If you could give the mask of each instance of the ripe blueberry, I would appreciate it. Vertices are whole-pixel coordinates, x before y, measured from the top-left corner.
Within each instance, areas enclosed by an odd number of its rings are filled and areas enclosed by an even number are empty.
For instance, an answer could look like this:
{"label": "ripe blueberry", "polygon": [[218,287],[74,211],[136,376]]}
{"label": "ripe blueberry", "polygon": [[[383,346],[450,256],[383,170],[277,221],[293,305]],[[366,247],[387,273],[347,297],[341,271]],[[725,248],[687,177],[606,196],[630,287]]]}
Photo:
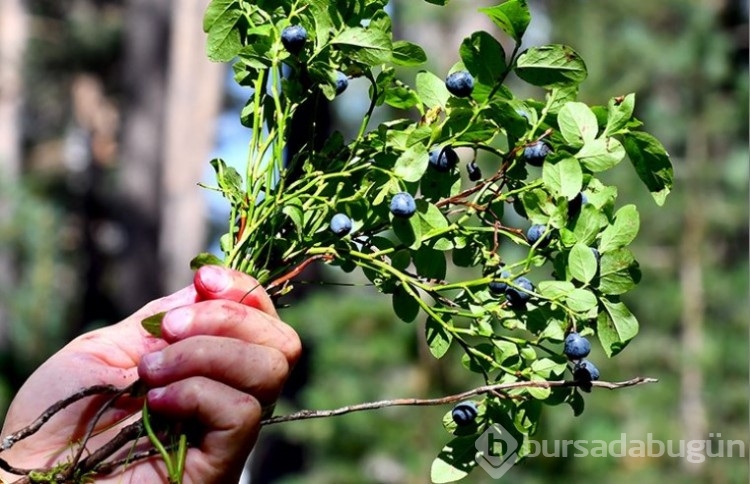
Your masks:
{"label": "ripe blueberry", "polygon": [[408,192],[399,192],[391,199],[390,210],[394,216],[402,218],[410,218],[416,211],[416,206],[414,198]]}
{"label": "ripe blueberry", "polygon": [[592,247],[591,250],[595,258],[597,263],[599,263],[601,255],[597,249]]}
{"label": "ripe blueberry", "polygon": [[433,149],[429,154],[429,166],[440,172],[447,172],[453,169],[457,165],[459,158],[456,152],[449,146],[444,146],[446,147]]}
{"label": "ripe blueberry", "polygon": [[568,217],[572,218],[576,217],[580,213],[582,206],[588,202],[587,198],[585,194],[580,191],[573,199],[569,201],[568,206]]}
{"label": "ripe blueberry", "polygon": [[471,401],[466,401],[458,404],[454,407],[451,413],[453,420],[457,426],[465,426],[471,423],[478,416],[478,410],[475,402]]}
{"label": "ripe blueberry", "polygon": [[505,291],[506,297],[511,305],[517,307],[523,307],[527,301],[531,298],[530,292],[534,290],[533,284],[526,277],[520,277],[514,280],[514,284],[518,288],[509,286]]}
{"label": "ripe blueberry", "polygon": [[342,237],[350,233],[352,226],[352,222],[350,218],[346,215],[342,213],[337,213],[332,217],[330,224],[330,228],[333,233],[340,237]]}
{"label": "ripe blueberry", "polygon": [[564,353],[570,360],[579,360],[586,357],[590,352],[591,346],[588,339],[580,336],[577,332],[572,332],[565,338],[564,349]]}
{"label": "ripe blueberry", "polygon": [[284,47],[292,54],[297,54],[302,50],[307,39],[307,32],[305,28],[300,25],[292,25],[287,27],[282,31],[281,40]]}
{"label": "ripe blueberry", "polygon": [[336,85],[335,89],[336,95],[343,93],[347,89],[348,85],[348,77],[342,71],[337,71]]}
{"label": "ripe blueberry", "polygon": [[583,359],[576,363],[574,370],[574,380],[578,382],[585,382],[583,383],[594,381],[599,379],[600,375],[599,371],[593,363],[592,364],[589,360]]}
{"label": "ripe blueberry", "polygon": [[529,164],[533,166],[542,166],[543,163],[546,157],[551,151],[550,147],[542,141],[537,141],[528,145],[524,148],[523,155],[524,160]]}
{"label": "ripe blueberry", "polygon": [[473,161],[467,165],[468,174],[470,181],[477,181],[482,178],[482,174],[480,169],[478,165]]}
{"label": "ripe blueberry", "polygon": [[446,87],[450,93],[458,97],[467,97],[471,95],[474,87],[474,80],[471,74],[466,71],[456,71],[447,76],[445,83]]}
{"label": "ripe blueberry", "polygon": [[[507,283],[500,281],[492,281],[489,284],[490,293],[491,292],[494,294],[504,294],[508,287]],[[500,275],[501,278],[507,279],[510,275],[510,273],[504,270]]]}
{"label": "ripe blueberry", "polygon": [[527,232],[527,240],[530,245],[534,245],[542,238],[541,242],[539,242],[538,247],[546,247],[549,243],[549,236],[543,238],[546,232],[546,226],[541,224],[535,224],[530,227]]}

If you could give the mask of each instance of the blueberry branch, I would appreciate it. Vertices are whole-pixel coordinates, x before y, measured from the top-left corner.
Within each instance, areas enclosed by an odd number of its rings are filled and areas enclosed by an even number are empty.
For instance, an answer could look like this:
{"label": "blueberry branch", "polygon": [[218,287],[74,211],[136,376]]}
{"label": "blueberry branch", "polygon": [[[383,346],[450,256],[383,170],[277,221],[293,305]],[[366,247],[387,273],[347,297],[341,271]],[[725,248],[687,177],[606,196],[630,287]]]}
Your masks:
{"label": "blueberry branch", "polygon": [[[384,400],[346,406],[330,410],[302,410],[289,415],[273,417],[262,421],[260,425],[265,426],[292,421],[331,417],[362,411],[398,406],[433,406],[451,404],[476,396],[489,393],[507,397],[509,391],[520,388],[545,388],[578,387],[580,383],[570,380],[560,380],[558,381],[525,381],[481,386],[468,391],[443,397],[431,399],[407,398]],[[637,377],[630,380],[615,382],[596,381],[590,382],[590,386],[612,390],[658,382],[656,378],[642,377]]]}
{"label": "blueberry branch", "polygon": [[72,404],[87,397],[95,395],[116,395],[122,393],[123,389],[110,385],[95,385],[81,390],[64,399],[57,402],[44,411],[36,420],[27,426],[5,437],[0,445],[0,451],[4,451],[12,448],[14,444],[36,433],[51,417]]}

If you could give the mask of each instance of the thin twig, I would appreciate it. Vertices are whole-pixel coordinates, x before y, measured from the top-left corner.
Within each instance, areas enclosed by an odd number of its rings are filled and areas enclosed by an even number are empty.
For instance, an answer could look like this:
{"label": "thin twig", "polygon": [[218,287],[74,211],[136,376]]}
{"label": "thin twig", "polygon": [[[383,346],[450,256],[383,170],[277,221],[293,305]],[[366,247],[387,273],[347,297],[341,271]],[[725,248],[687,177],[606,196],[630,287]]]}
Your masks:
{"label": "thin twig", "polygon": [[11,465],[6,461],[0,457],[0,469],[13,474],[20,475],[27,475],[31,472],[34,470],[17,468]]}
{"label": "thin twig", "polygon": [[130,441],[136,440],[143,435],[143,420],[139,420],[122,428],[118,434],[101,447],[79,462],[75,469],[84,473],[94,469],[98,471],[97,467],[106,459]]}
{"label": "thin twig", "polygon": [[95,385],[83,389],[66,398],[55,403],[46,410],[33,422],[29,425],[5,437],[0,444],[0,451],[4,451],[10,449],[15,443],[26,438],[35,433],[54,415],[70,405],[82,399],[93,395],[108,394],[117,394],[123,390],[113,385]]}
{"label": "thin twig", "polygon": [[78,467],[78,464],[86,448],[86,446],[94,431],[96,426],[103,415],[121,396],[130,391],[133,387],[133,385],[129,385],[118,392],[103,405],[98,410],[89,423],[85,434],[75,455],[71,461],[72,463],[65,474],[67,478],[71,477]]}
{"label": "thin twig", "polygon": [[[378,409],[396,406],[432,406],[453,403],[471,397],[487,393],[496,394],[519,388],[539,388],[572,387],[580,386],[580,383],[575,381],[563,380],[559,381],[526,381],[482,386],[462,393],[431,399],[407,398],[385,400],[352,405],[330,410],[303,410],[289,415],[273,417],[262,421],[261,425],[265,426],[285,422],[317,418],[331,417],[361,411]],[[594,387],[606,388],[610,390],[657,382],[656,378],[638,377],[630,380],[619,382],[603,382],[595,381],[590,383]]]}
{"label": "thin twig", "polygon": [[159,454],[158,450],[153,448],[143,451],[134,453],[126,457],[108,462],[103,462],[91,469],[99,475],[105,475],[109,474],[119,467],[141,460],[150,458],[158,455]]}

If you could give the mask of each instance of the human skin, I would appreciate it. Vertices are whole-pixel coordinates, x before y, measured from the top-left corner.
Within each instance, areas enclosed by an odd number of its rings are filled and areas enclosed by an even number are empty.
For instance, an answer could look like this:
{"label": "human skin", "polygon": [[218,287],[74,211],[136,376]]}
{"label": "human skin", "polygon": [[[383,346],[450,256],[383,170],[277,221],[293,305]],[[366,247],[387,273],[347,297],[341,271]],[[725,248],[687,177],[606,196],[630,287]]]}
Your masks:
{"label": "human skin", "polygon": [[[197,429],[198,438],[195,446],[188,449],[183,483],[229,483],[238,481],[245,461],[257,438],[262,408],[273,404],[301,351],[300,341],[294,330],[280,320],[267,293],[249,276],[217,266],[204,266],[196,272],[193,284],[169,296],[153,301],[119,323],[87,333],[75,339],[40,366],[23,385],[12,402],[2,429],[3,437],[29,424],[51,405],[86,387],[106,384],[124,388],[139,378],[150,388],[146,396],[153,418],[177,419]],[[97,396],[87,398],[56,414],[35,434],[17,443],[0,457],[17,468],[45,468],[70,458],[76,447],[69,444],[83,437],[88,420],[109,397]],[[91,451],[110,440],[124,425],[136,420],[143,403],[143,398],[126,397],[104,414],[87,446]],[[125,468],[95,482],[107,483],[146,483],[167,482],[164,463],[157,457],[129,463]],[[140,324],[143,318],[168,310],[162,322],[162,339],[149,335]],[[3,482],[14,482],[19,476],[1,472]],[[125,446],[120,456],[126,456],[133,446]]]}

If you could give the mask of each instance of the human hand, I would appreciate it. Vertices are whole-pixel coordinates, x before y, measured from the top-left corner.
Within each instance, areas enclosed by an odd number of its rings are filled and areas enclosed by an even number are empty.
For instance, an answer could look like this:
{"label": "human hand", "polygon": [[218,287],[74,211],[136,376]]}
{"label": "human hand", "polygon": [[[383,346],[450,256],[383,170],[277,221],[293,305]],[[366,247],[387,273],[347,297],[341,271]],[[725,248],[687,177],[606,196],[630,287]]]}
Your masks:
{"label": "human hand", "polygon": [[[152,414],[195,424],[200,429],[198,441],[187,452],[184,483],[236,482],[259,431],[261,408],[274,402],[301,350],[299,338],[290,327],[281,322],[268,296],[252,277],[216,266],[205,266],[196,272],[193,285],[149,304],[120,323],[85,334],[75,339],[39,367],[21,388],[11,404],[2,431],[3,437],[29,424],[51,405],[84,388],[96,385],[127,386],[139,378],[151,389],[146,397]],[[0,456],[16,468],[47,468],[70,457],[75,452],[77,439],[83,438],[88,421],[110,396],[88,397],[53,416],[37,433],[21,441]],[[124,397],[103,414],[86,446],[92,451],[107,442],[126,424],[136,421],[143,399]],[[138,483],[167,482],[164,466],[158,456],[133,462],[99,482]],[[162,339],[152,337],[140,326],[143,318],[168,310],[162,324]],[[12,482],[19,477],[2,473],[5,482]],[[127,445],[121,456],[131,450]]]}

